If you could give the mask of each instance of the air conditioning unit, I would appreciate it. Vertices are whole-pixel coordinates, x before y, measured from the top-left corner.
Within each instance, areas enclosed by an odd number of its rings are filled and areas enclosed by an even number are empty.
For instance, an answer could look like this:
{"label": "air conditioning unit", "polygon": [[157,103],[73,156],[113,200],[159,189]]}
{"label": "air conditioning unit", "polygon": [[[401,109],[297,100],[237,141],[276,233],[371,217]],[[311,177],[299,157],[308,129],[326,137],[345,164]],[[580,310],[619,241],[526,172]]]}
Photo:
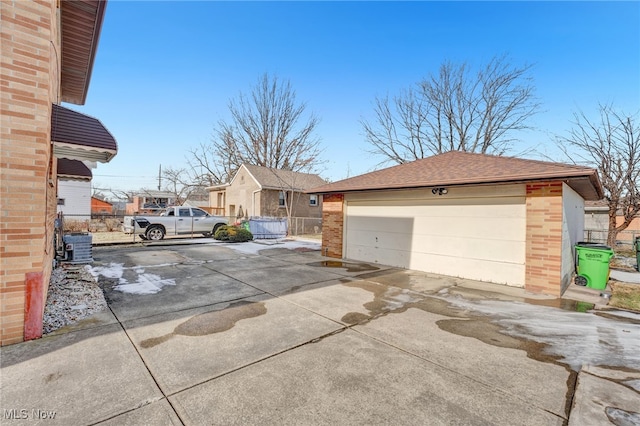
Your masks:
{"label": "air conditioning unit", "polygon": [[63,260],[65,262],[73,264],[93,263],[92,252],[92,235],[89,233],[73,233],[71,234],[67,234],[63,236],[63,240],[65,248],[65,256]]}

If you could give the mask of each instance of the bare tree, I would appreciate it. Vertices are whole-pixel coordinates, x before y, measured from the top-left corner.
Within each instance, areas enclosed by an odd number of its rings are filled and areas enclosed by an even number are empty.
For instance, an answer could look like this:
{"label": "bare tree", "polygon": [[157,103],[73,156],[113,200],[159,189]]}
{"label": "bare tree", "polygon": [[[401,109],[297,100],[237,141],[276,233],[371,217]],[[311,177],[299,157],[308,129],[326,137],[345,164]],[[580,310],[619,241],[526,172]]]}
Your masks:
{"label": "bare tree", "polygon": [[[614,247],[619,231],[625,230],[640,211],[640,120],[638,115],[627,115],[615,111],[611,105],[600,105],[599,106],[599,117],[595,120],[590,119],[582,112],[574,113],[574,126],[567,136],[559,137],[560,146],[568,157],[575,162],[581,162],[597,168],[608,205],[608,231],[607,244]],[[618,213],[623,217],[622,223],[617,224]],[[576,148],[575,152],[568,148]]]}
{"label": "bare tree", "polygon": [[162,173],[163,180],[165,181],[164,190],[173,194],[177,205],[182,205],[193,194],[199,193],[203,191],[204,187],[201,182],[198,181],[196,177],[191,174],[189,169],[185,168],[180,168],[166,167]]}
{"label": "bare tree", "polygon": [[514,131],[528,129],[527,120],[538,111],[539,104],[534,96],[534,88],[530,75],[531,65],[513,66],[506,56],[495,57],[474,75],[467,63],[455,64],[448,62],[442,63],[438,75],[431,75],[394,97],[375,98],[374,103],[374,121],[361,120],[367,142],[372,146],[370,152],[385,159],[379,164],[392,163],[401,164],[428,156],[454,150],[483,153],[502,154],[508,150],[515,140],[512,135]]}
{"label": "bare tree", "polygon": [[202,145],[191,152],[190,165],[202,175],[206,175],[210,185],[226,182],[243,163],[278,169],[297,171],[311,171],[320,164],[320,140],[314,133],[319,122],[314,114],[306,114],[306,104],[297,102],[296,95],[289,82],[264,74],[247,96],[241,92],[237,99],[230,100],[228,105],[231,116],[231,121],[219,121],[210,145]]}
{"label": "bare tree", "polygon": [[204,187],[217,185],[229,181],[239,166],[236,166],[235,155],[228,155],[236,150],[234,144],[207,144],[201,143],[198,147],[190,150],[187,160],[190,170],[190,174],[193,178],[193,181]]}

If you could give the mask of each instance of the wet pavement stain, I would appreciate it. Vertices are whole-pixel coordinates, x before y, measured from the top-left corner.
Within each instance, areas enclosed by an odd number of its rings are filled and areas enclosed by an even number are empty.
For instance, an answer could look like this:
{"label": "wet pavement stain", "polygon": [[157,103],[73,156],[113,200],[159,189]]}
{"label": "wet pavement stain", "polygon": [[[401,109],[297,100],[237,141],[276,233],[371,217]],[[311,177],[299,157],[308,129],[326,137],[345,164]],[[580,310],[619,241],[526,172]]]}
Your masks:
{"label": "wet pavement stain", "polygon": [[229,330],[240,320],[251,318],[266,314],[267,310],[264,302],[253,302],[241,301],[230,304],[226,309],[204,313],[195,316],[177,326],[172,333],[157,337],[144,340],[140,343],[141,347],[147,349],[158,345],[177,335],[188,336],[203,336],[223,332]]}
{"label": "wet pavement stain", "polygon": [[356,273],[359,272],[376,271],[380,269],[378,267],[364,263],[357,263],[338,261],[321,261],[317,262],[307,263],[308,266],[317,267],[342,268],[348,272],[352,272]]}
{"label": "wet pavement stain", "polygon": [[[417,309],[450,318],[436,321],[436,325],[443,331],[465,337],[477,339],[492,346],[526,351],[527,357],[541,362],[557,364],[568,372],[564,411],[566,416],[570,411],[577,379],[577,372],[573,371],[569,365],[559,361],[560,357],[546,353],[547,344],[504,334],[500,326],[492,322],[494,318],[490,316],[472,313],[464,309],[456,307],[445,300],[429,295],[423,295],[398,288],[391,287],[381,284],[363,281],[342,282],[346,286],[361,289],[372,293],[375,299],[362,305],[369,311],[369,315],[351,311],[342,317],[342,322],[351,325],[358,325],[366,323],[388,314],[402,313],[411,308]],[[489,298],[493,293],[486,291],[482,298]],[[399,298],[398,295],[411,293],[410,297]],[[482,291],[471,289],[476,295],[481,295]],[[406,303],[398,304],[398,300],[406,299]]]}
{"label": "wet pavement stain", "polygon": [[44,383],[50,383],[55,381],[59,379],[63,375],[59,372],[55,372],[57,373],[51,373],[44,377]]}
{"label": "wet pavement stain", "polygon": [[451,317],[464,317],[461,310],[453,307],[443,300],[433,298],[403,289],[366,281],[357,280],[342,282],[342,285],[353,288],[358,288],[369,292],[373,294],[373,300],[364,304],[363,307],[369,311],[369,315],[357,312],[349,312],[341,318],[341,321],[347,324],[352,325],[373,319],[390,312],[397,313],[405,312],[408,308],[418,308],[426,311]]}
{"label": "wet pavement stain", "polygon": [[569,299],[533,299],[525,298],[524,302],[532,305],[553,307],[568,311],[575,312],[587,312],[595,308],[595,304],[586,302],[577,301]]}

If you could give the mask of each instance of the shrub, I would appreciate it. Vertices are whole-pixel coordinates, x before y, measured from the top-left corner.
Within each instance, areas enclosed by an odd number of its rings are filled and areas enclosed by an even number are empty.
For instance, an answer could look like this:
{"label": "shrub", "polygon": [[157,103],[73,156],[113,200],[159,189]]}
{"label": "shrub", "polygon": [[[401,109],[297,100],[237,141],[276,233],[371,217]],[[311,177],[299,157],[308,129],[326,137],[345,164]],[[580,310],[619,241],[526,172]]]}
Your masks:
{"label": "shrub", "polygon": [[253,236],[250,231],[238,226],[233,226],[225,225],[220,227],[219,227],[214,236],[215,240],[234,242],[244,242],[253,240]]}
{"label": "shrub", "polygon": [[90,224],[89,220],[84,220],[64,219],[64,231],[69,232],[85,232],[89,230]]}

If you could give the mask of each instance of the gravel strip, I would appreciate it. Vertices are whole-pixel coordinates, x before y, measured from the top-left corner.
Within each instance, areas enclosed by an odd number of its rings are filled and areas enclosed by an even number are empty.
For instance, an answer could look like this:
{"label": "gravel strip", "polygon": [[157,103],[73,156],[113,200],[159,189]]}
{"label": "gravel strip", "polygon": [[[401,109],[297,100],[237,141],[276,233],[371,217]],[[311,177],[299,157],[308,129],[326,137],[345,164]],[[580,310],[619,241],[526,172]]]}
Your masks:
{"label": "gravel strip", "polygon": [[43,334],[48,334],[60,328],[74,323],[93,314],[102,311],[108,307],[102,291],[91,274],[87,265],[63,265],[52,271],[43,318]]}

